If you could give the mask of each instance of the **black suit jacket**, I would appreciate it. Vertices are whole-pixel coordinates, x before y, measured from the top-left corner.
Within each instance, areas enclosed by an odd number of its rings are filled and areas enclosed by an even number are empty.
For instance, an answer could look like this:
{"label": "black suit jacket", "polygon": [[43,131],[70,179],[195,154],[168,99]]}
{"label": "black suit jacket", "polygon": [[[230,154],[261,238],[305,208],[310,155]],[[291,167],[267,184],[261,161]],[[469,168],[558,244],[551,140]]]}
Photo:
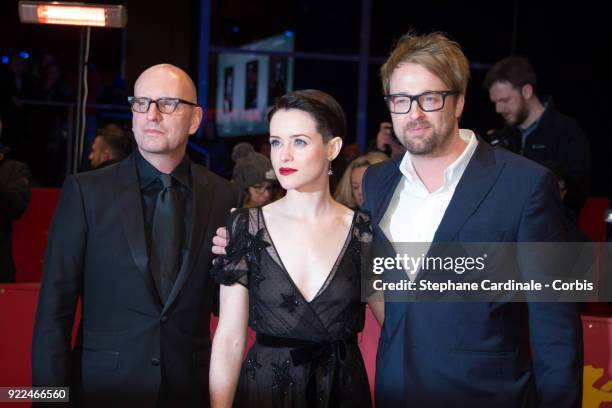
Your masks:
{"label": "black suit jacket", "polygon": [[[46,255],[33,339],[33,385],[38,386],[71,386],[71,400],[83,406],[156,406],[163,379],[164,400],[172,401],[172,406],[208,406],[208,380],[210,345],[209,320],[215,286],[208,273],[211,262],[211,240],[216,229],[223,224],[231,207],[237,204],[237,196],[230,184],[199,165],[191,163],[193,182],[193,222],[188,252],[167,302],[162,306],[149,269],[141,196],[134,155],[124,161],[103,169],[67,177],[51,229]],[[71,332],[78,297],[82,299],[82,314],[75,347],[71,348]]]}
{"label": "black suit jacket", "polygon": [[[580,406],[582,381],[582,332],[578,310],[575,304],[559,303],[409,302],[385,302],[385,317],[378,348],[376,376],[376,407],[444,408],[449,407],[527,407],[574,408]],[[563,213],[556,181],[550,172],[533,162],[502,149],[494,149],[481,140],[457,186],[434,237],[433,242],[539,242],[556,241],[563,238]],[[368,167],[364,180],[364,209],[371,214],[376,241],[386,248],[387,256],[393,256],[394,252],[379,224],[402,177],[399,158]]]}
{"label": "black suit jacket", "polygon": [[[588,199],[589,187],[589,177],[591,165],[589,140],[577,122],[570,117],[556,110],[552,100],[549,100],[546,109],[540,118],[537,127],[527,138],[522,152],[523,156],[560,173],[558,175],[565,179],[567,193],[564,199],[565,206],[571,210],[576,218]],[[491,143],[500,143],[518,154],[521,150],[521,132],[517,126],[509,126],[491,135]]]}

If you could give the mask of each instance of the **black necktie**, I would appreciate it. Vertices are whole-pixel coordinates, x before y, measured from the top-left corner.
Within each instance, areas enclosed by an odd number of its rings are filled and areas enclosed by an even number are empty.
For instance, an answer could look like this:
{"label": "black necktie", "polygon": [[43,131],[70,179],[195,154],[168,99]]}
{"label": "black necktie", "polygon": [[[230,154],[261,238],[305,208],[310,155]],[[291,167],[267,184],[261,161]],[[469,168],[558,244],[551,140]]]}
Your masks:
{"label": "black necktie", "polygon": [[165,303],[171,291],[178,273],[182,238],[182,222],[179,205],[179,193],[172,185],[172,175],[162,173],[159,177],[162,187],[157,196],[152,229],[150,266],[161,300]]}

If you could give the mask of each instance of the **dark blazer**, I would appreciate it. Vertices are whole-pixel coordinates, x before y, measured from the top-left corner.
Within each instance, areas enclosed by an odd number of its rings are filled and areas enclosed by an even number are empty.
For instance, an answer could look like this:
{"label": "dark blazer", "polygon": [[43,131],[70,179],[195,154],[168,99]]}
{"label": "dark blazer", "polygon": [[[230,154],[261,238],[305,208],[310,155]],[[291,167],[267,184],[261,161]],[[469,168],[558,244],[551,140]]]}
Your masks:
{"label": "dark blazer", "polygon": [[[214,286],[208,272],[211,262],[211,241],[216,229],[223,224],[231,207],[237,205],[237,196],[230,184],[199,165],[191,163],[193,186],[193,223],[188,251],[166,305],[162,305],[149,269],[142,203],[134,155],[122,162],[99,170],[68,177],[64,185],[59,204],[52,223],[46,255],[33,338],[33,385],[38,386],[70,385],[71,399],[81,406],[134,407],[156,406],[163,377],[164,400],[171,401],[170,406],[209,406],[208,375],[211,343],[209,325]],[[75,347],[71,348],[71,332],[78,297],[82,300],[82,314]]]}
{"label": "dark blazer", "polygon": [[[537,126],[527,138],[522,152],[523,156],[561,173],[560,175],[565,179],[567,193],[564,199],[565,206],[577,216],[587,200],[589,191],[589,177],[591,165],[589,140],[580,126],[574,119],[556,110],[552,100],[548,100],[546,109],[540,118]],[[521,152],[521,132],[518,126],[508,126],[491,135],[491,143],[497,142],[508,147],[517,153]]]}
{"label": "dark blazer", "polygon": [[[582,387],[582,333],[578,310],[575,304],[525,303],[387,302],[377,356],[376,407],[558,407],[579,407]],[[563,238],[562,209],[556,179],[543,167],[503,149],[494,149],[481,140],[457,187],[434,237],[434,242],[493,242],[554,241]],[[401,177],[398,159],[369,167],[364,180],[365,210],[370,212],[375,230],[375,241],[389,243],[379,225]]]}

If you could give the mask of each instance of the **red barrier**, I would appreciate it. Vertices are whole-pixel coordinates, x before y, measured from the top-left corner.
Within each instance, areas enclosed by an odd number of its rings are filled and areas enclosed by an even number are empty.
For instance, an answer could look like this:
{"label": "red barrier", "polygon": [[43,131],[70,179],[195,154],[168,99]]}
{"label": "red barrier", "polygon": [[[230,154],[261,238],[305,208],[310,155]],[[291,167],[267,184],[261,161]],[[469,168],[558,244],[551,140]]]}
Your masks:
{"label": "red barrier", "polygon": [[380,333],[380,328],[369,307],[366,308],[366,320],[363,332],[359,336],[359,345],[364,361],[369,381],[372,396],[374,399],[375,370],[376,372],[376,354]]}
{"label": "red barrier", "polygon": [[[33,326],[39,288],[39,284],[0,284],[0,387],[22,387],[31,385],[31,350]],[[30,405],[26,403],[0,403],[3,408],[24,408]]]}
{"label": "red barrier", "polygon": [[602,197],[589,197],[584,207],[581,211],[578,223],[579,228],[593,241],[598,242],[605,241],[605,232],[606,228],[604,220],[606,210],[609,206],[609,199]]}
{"label": "red barrier", "polygon": [[58,203],[60,190],[48,188],[33,188],[30,203],[26,211],[19,220],[13,223],[13,255],[17,270],[16,275],[16,280],[18,283],[27,282],[39,282],[42,274],[42,268],[44,253],[48,237],[48,230],[50,222]]}

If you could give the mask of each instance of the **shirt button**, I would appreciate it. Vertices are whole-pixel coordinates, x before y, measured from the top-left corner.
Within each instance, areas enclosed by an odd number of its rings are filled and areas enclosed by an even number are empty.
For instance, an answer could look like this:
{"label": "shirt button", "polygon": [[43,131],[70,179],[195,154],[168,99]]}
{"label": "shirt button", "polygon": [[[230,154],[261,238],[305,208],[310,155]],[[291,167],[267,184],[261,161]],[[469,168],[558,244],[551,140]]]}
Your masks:
{"label": "shirt button", "polygon": [[151,360],[151,364],[154,366],[159,366],[160,364],[160,359],[158,358],[152,358]]}

